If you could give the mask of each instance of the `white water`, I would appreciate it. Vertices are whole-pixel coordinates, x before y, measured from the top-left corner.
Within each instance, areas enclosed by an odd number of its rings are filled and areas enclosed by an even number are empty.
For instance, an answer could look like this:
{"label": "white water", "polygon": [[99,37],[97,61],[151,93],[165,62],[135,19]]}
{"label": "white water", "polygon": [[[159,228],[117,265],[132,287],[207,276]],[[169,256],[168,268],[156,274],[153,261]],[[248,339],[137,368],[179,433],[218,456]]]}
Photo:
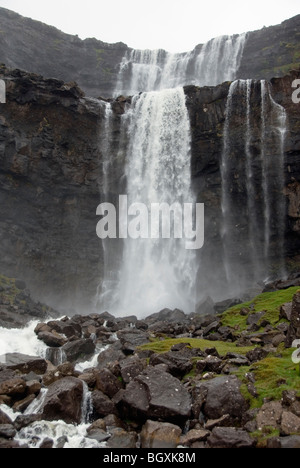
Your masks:
{"label": "white water", "polygon": [[[150,210],[150,203],[193,203],[194,199],[191,189],[190,127],[183,88],[146,93],[134,97],[131,109],[127,113],[127,125],[130,138],[127,156],[127,180],[128,204],[139,202],[146,204]],[[121,269],[117,286],[111,291],[110,304],[105,303],[109,310],[120,315],[136,314],[140,317],[156,312],[163,308],[180,308],[190,313],[195,307],[194,286],[196,273],[195,252],[185,249],[184,239],[126,239]]]}
{"label": "white water", "polygon": [[202,46],[196,48],[192,51],[184,54],[173,54],[160,50],[132,50],[126,53],[121,63],[115,95],[134,95],[140,92],[146,92],[159,90],[194,84],[200,86],[213,86],[228,80],[234,80],[240,65],[244,49],[246,38],[246,34],[231,36],[223,36],[213,39]]}
{"label": "white water", "polygon": [[10,329],[0,328],[0,357],[8,353],[18,353],[25,354],[30,356],[34,356],[45,357],[46,355],[47,346],[43,342],[39,340],[34,332],[35,327],[41,322],[35,321],[28,324],[25,328],[21,329]]}
{"label": "white water", "polygon": [[[263,279],[269,272],[269,257],[278,258],[276,267],[279,275],[284,275],[284,228],[285,224],[284,177],[285,139],[287,128],[287,118],[285,109],[273,100],[271,86],[264,81],[260,81],[261,91],[261,122],[254,122],[253,116],[252,89],[258,84],[251,80],[239,80],[232,83],[229,90],[226,109],[221,170],[222,180],[222,211],[223,215],[222,228],[224,255],[224,263],[228,285],[236,285],[236,292],[242,289],[247,282],[247,276],[250,272],[256,281]],[[237,240],[239,227],[237,224],[235,200],[233,195],[234,179],[238,180],[244,178],[246,193],[246,206],[239,208],[248,215],[247,225],[248,229],[247,239]],[[244,154],[234,155],[237,135],[242,135],[244,147]],[[248,262],[247,268],[239,262],[238,255],[232,256],[233,249],[242,256],[247,256]],[[259,155],[253,149],[257,143],[257,124],[260,132]],[[238,125],[235,119],[238,115],[239,109],[244,109],[244,119],[240,117]],[[259,175],[261,182],[261,188],[257,184],[258,180],[254,181],[254,167]],[[259,222],[260,218],[265,219],[262,226]],[[276,153],[271,153],[273,147],[277,148]],[[244,169],[242,166],[244,160]]]}

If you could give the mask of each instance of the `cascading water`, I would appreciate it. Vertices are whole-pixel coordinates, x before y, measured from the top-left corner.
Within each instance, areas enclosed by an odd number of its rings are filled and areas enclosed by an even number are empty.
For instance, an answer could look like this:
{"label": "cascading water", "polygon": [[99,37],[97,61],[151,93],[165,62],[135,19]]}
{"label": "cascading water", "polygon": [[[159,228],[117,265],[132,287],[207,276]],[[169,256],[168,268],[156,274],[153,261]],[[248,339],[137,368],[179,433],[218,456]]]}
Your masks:
{"label": "cascading water", "polygon": [[[150,212],[152,203],[166,203],[170,205],[177,203],[193,203],[194,199],[191,189],[190,144],[190,127],[184,91],[181,87],[177,89],[146,93],[134,98],[131,109],[127,114],[127,122],[129,137],[129,145],[127,155],[127,182],[128,204],[141,202],[145,204]],[[114,290],[109,310],[121,315],[137,314],[141,317],[166,307],[173,308],[179,307],[190,313],[194,308],[195,252],[185,249],[184,239],[144,239],[126,239],[124,246],[123,260],[117,286]]]}
{"label": "cascading water", "polygon": [[[285,109],[274,101],[269,84],[265,81],[257,82],[250,80],[239,80],[231,83],[227,101],[221,166],[222,186],[222,232],[224,255],[224,260],[227,282],[233,293],[238,293],[249,284],[249,278],[256,281],[263,279],[269,274],[270,258],[277,259],[273,264],[281,277],[284,272],[284,235],[285,217],[284,180],[285,137],[287,129],[287,119]],[[261,94],[260,122],[255,122],[252,112],[254,91]]]}
{"label": "cascading water", "polygon": [[115,95],[134,95],[140,92],[146,92],[165,89],[194,84],[200,86],[211,86],[219,84],[225,81],[235,79],[238,70],[240,65],[244,49],[246,38],[246,34],[231,36],[223,36],[213,39],[201,47],[197,47],[191,52],[179,54],[172,54],[161,50],[149,51],[133,50],[126,53],[121,63],[118,79],[115,92]]}

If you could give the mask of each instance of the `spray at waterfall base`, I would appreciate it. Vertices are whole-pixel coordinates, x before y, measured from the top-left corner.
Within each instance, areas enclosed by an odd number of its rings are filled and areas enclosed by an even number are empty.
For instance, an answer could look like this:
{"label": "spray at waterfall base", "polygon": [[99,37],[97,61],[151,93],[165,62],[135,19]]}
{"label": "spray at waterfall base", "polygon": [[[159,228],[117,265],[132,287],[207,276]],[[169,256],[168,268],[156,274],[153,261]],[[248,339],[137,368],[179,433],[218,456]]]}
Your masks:
{"label": "spray at waterfall base", "polygon": [[198,250],[202,248],[204,244],[204,204],[196,203],[187,203],[181,204],[176,202],[171,205],[167,203],[151,203],[150,210],[145,203],[135,202],[128,206],[128,195],[120,195],[118,211],[112,203],[103,203],[98,206],[96,214],[103,217],[98,223],[96,230],[98,237],[103,240],[108,238],[113,239],[150,239],[154,240],[159,239],[185,239],[185,250]]}

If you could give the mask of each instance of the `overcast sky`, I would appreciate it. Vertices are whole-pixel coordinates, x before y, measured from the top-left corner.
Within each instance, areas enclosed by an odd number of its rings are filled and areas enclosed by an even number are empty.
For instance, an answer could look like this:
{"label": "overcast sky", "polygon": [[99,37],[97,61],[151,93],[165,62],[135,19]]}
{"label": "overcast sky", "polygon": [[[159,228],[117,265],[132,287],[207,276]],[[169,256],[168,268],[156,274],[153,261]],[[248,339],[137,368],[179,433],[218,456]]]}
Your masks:
{"label": "overcast sky", "polygon": [[233,34],[263,28],[261,27],[277,24],[300,13],[300,0],[286,0],[282,1],[274,0],[204,0],[103,0],[0,0],[0,6],[54,26],[67,33],[78,34],[80,38],[95,37],[103,41],[112,43],[121,41],[134,48],[149,49],[163,48],[172,52],[180,52],[193,49],[195,45],[205,42],[212,38],[225,34]]}

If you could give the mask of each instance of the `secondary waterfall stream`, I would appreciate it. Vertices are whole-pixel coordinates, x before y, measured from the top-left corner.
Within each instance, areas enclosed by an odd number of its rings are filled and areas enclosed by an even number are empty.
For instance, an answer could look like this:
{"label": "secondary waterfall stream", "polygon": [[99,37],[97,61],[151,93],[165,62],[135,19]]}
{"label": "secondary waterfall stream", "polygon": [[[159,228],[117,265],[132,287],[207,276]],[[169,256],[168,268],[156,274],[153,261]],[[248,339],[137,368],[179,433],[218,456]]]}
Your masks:
{"label": "secondary waterfall stream", "polygon": [[[277,258],[275,268],[279,276],[284,276],[284,237],[285,215],[284,182],[285,138],[287,130],[287,118],[285,109],[273,100],[271,86],[266,81],[238,80],[231,84],[227,100],[221,169],[222,181],[222,210],[223,216],[222,231],[224,254],[224,264],[228,283],[235,292],[243,290],[250,276],[254,280],[265,279],[270,271],[270,257]],[[254,122],[252,111],[253,105],[253,92],[255,87],[259,87],[261,98],[260,122]]]}

